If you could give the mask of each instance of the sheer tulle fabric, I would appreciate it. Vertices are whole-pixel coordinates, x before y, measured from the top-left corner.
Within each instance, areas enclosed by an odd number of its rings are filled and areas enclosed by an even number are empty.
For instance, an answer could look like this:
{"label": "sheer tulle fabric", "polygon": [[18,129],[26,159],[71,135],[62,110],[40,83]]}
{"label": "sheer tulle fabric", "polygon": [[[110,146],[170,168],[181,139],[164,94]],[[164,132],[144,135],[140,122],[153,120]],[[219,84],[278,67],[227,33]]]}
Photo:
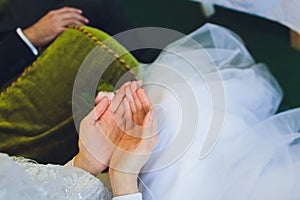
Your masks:
{"label": "sheer tulle fabric", "polygon": [[[297,188],[300,183],[300,146],[297,141],[300,137],[299,131],[300,125],[300,109],[292,110],[278,115],[274,115],[282,99],[282,90],[264,64],[256,64],[239,37],[227,29],[211,24],[207,24],[186,37],[166,47],[157,60],[151,66],[144,66],[144,73],[142,77],[152,100],[163,108],[158,111],[160,121],[164,121],[159,133],[160,140],[155,150],[159,152],[173,142],[181,122],[180,104],[173,94],[156,86],[152,83],[163,80],[164,87],[168,87],[178,91],[185,90],[186,84],[194,91],[195,97],[189,96],[180,102],[187,105],[194,97],[198,103],[198,127],[192,141],[174,161],[160,168],[159,164],[165,161],[164,155],[172,156],[172,152],[167,150],[158,156],[154,153],[144,169],[151,172],[141,174],[139,187],[143,194],[143,200],[157,199],[172,200],[188,199],[225,200],[241,199],[246,200],[264,200],[268,199],[279,200],[286,199],[295,200],[300,198],[300,192]],[[208,126],[212,119],[212,113],[215,108],[225,116],[221,135],[215,146],[207,157],[200,160],[199,156]],[[216,82],[222,81],[225,98],[225,107],[219,108],[213,105],[207,86]],[[164,67],[160,66],[168,66],[170,71],[175,70],[187,81],[185,82],[172,73],[163,73]],[[210,84],[205,78],[214,73],[219,73],[221,80],[212,79]],[[189,135],[188,128],[185,133]],[[191,38],[199,43],[195,43]]]}

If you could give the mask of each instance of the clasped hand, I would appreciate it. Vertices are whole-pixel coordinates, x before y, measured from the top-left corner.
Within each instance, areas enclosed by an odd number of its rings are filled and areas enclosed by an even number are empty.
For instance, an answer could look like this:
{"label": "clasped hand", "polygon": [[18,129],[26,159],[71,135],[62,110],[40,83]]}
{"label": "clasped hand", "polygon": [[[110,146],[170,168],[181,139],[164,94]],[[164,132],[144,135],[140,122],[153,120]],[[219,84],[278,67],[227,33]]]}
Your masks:
{"label": "clasped hand", "polygon": [[[126,82],[115,94],[111,93],[99,93],[95,100],[96,104],[94,108],[82,121],[80,125],[79,142],[79,153],[75,156],[74,165],[84,169],[95,175],[102,172],[105,168],[109,167],[109,173],[111,180],[116,180],[116,177],[122,177],[122,180],[127,179],[127,185],[131,182],[136,184],[137,175],[148,160],[154,148],[158,141],[157,130],[157,123],[156,116],[150,101],[141,85],[140,81]],[[114,183],[112,182],[113,190],[117,191],[118,189],[114,187]],[[120,190],[117,194],[123,194]]]}

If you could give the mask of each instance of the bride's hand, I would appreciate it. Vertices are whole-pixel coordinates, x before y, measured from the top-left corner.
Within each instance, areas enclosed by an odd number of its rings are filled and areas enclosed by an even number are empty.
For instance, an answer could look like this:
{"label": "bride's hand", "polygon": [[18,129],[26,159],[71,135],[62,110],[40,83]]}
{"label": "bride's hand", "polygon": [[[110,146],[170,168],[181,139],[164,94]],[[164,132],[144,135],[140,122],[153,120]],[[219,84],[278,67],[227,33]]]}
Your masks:
{"label": "bride's hand", "polygon": [[154,110],[151,110],[151,103],[146,94],[144,89],[136,87],[136,83],[133,83],[125,89],[126,97],[123,101],[124,107],[126,111],[125,114],[126,121],[132,122],[130,126],[126,126],[126,133],[122,137],[118,144],[118,145],[113,154],[111,160],[109,172],[112,188],[114,196],[118,196],[138,192],[137,183],[137,177],[142,168],[149,159],[155,146],[158,142],[157,129],[157,122]]}
{"label": "bride's hand", "polygon": [[74,161],[74,166],[81,168],[95,175],[101,173],[108,165],[113,152],[115,148],[123,134],[122,130],[119,128],[119,124],[122,124],[124,112],[122,101],[125,95],[125,90],[126,86],[131,83],[125,83],[119,90],[115,96],[113,93],[99,93],[96,98],[95,101],[97,105],[94,108],[81,122],[80,126],[79,143],[78,141],[79,149],[79,153],[75,156]]}

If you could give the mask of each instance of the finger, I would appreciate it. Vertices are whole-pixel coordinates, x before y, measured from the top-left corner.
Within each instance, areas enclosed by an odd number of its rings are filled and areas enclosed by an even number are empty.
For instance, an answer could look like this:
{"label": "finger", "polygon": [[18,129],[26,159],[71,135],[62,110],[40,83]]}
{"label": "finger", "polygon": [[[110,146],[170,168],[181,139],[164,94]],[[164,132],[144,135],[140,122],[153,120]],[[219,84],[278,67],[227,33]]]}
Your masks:
{"label": "finger", "polygon": [[73,12],[68,12],[66,13],[61,14],[57,17],[59,17],[59,19],[64,20],[74,20],[82,23],[85,24],[89,22],[89,20],[80,14]]}
{"label": "finger", "polygon": [[65,27],[69,27],[67,26],[73,25],[82,26],[86,24],[78,20],[74,19],[64,19],[58,23],[60,24],[58,25]]}
{"label": "finger", "polygon": [[107,97],[106,97],[102,99],[99,104],[97,104],[91,112],[87,115],[87,119],[91,120],[96,121],[102,116],[107,109],[109,105],[109,101]]}
{"label": "finger", "polygon": [[112,112],[116,112],[116,111],[121,103],[123,99],[125,96],[125,92],[126,88],[130,85],[130,82],[125,82],[127,83],[124,83],[118,91],[117,91],[115,96],[112,102]]}
{"label": "finger", "polygon": [[137,86],[140,87],[142,87],[143,83],[143,81],[142,80],[138,80],[137,82]]}
{"label": "finger", "polygon": [[146,114],[145,113],[141,103],[135,91],[132,95],[133,99],[133,101],[137,110],[136,114],[137,114],[138,125],[142,125],[143,122]]}
{"label": "finger", "polygon": [[69,12],[73,12],[81,14],[84,12],[80,9],[72,7],[62,7],[64,8],[60,8],[56,10],[51,11],[54,12],[57,14],[59,14]]}
{"label": "finger", "polygon": [[120,104],[120,105],[114,114],[114,117],[118,125],[123,123],[121,122],[124,121],[123,117],[125,113],[125,109],[123,104]]}
{"label": "finger", "polygon": [[128,87],[131,83],[131,81],[127,81],[129,82],[125,82],[116,92],[118,92],[123,90],[124,91],[126,87]]}
{"label": "finger", "polygon": [[114,121],[118,129],[119,129],[123,132],[125,132],[126,128],[126,121],[124,117],[124,114],[123,114],[116,112],[115,114],[114,112],[113,119]]}
{"label": "finger", "polygon": [[145,113],[141,103],[136,93],[139,88],[138,89],[138,84],[137,82],[133,82],[131,85],[131,90],[134,106],[135,104],[136,112],[137,117],[136,115],[138,125],[142,125],[143,121],[144,121]]}
{"label": "finger", "polygon": [[129,87],[125,89],[126,93],[126,99],[128,100],[130,108],[132,114],[132,118],[134,123],[138,124],[137,113],[137,109],[133,100],[133,99],[130,88]]}
{"label": "finger", "polygon": [[108,101],[112,101],[115,95],[113,92],[106,92],[100,91],[97,95],[95,99],[95,104],[97,104],[105,97],[106,97],[110,100]]}
{"label": "finger", "polygon": [[150,138],[156,135],[157,135],[157,124],[158,126],[157,116],[155,110],[152,109],[146,114],[145,119],[143,123],[143,130],[142,137],[145,138]]}
{"label": "finger", "polygon": [[123,130],[127,131],[131,130],[133,127],[134,126],[132,116],[132,112],[131,112],[129,103],[126,97],[125,99],[124,97],[123,104],[125,112],[124,114],[125,124],[125,129]]}
{"label": "finger", "polygon": [[130,84],[130,85],[131,86],[126,89],[126,96],[129,101],[129,102],[131,109],[133,117],[133,120],[136,125],[141,125],[143,120],[144,114],[145,113],[141,113],[141,105],[138,100],[135,93],[137,88],[138,88],[137,83],[135,81]]}
{"label": "finger", "polygon": [[138,86],[136,81],[132,81],[134,82],[131,82],[130,89],[131,89],[131,93],[133,93],[137,90]]}
{"label": "finger", "polygon": [[145,89],[141,88],[139,88],[136,93],[137,93],[137,95],[139,99],[145,113],[149,112],[150,108],[151,108],[152,104],[145,91]]}

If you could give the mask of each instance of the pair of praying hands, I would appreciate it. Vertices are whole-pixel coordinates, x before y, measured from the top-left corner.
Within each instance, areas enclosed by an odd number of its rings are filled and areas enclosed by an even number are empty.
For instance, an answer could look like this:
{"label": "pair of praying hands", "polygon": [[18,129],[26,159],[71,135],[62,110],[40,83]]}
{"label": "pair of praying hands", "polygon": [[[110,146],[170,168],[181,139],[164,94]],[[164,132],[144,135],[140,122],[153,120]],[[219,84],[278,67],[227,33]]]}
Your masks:
{"label": "pair of praying hands", "polygon": [[100,92],[95,100],[96,105],[92,111],[83,119],[80,125],[79,142],[79,152],[74,159],[74,166],[84,169],[95,175],[99,174],[109,166],[109,174],[114,195],[120,195],[137,192],[137,178],[138,174],[149,158],[158,140],[157,131],[157,123],[156,116],[151,103],[146,94],[144,89],[141,87],[142,81],[126,82],[116,93],[110,93]]}

